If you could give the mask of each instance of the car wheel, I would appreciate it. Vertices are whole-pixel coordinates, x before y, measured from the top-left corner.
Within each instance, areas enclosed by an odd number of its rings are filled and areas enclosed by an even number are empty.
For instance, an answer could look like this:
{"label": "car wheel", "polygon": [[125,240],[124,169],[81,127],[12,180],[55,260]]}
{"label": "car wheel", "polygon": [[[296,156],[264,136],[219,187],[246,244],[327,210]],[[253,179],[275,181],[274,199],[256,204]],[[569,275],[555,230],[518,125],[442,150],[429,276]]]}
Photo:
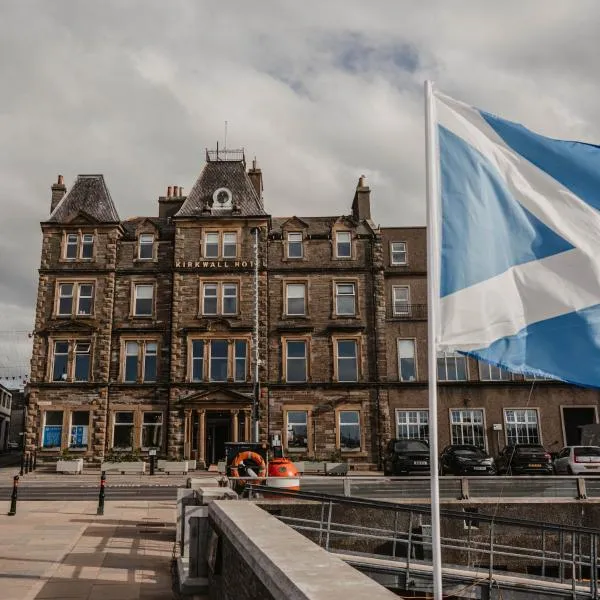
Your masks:
{"label": "car wheel", "polygon": [[574,475],[574,473],[570,465],[567,468],[567,474],[570,475]]}

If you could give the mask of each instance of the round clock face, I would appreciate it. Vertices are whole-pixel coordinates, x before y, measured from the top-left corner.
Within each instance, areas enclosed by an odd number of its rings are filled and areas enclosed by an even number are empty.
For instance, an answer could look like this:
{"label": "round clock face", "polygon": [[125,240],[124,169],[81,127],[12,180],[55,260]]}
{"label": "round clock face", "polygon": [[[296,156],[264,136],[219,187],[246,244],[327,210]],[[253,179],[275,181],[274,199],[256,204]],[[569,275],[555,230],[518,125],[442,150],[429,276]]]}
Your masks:
{"label": "round clock face", "polygon": [[231,203],[232,199],[232,195],[230,190],[225,187],[221,187],[216,190],[213,194],[213,200],[221,207],[226,207]]}

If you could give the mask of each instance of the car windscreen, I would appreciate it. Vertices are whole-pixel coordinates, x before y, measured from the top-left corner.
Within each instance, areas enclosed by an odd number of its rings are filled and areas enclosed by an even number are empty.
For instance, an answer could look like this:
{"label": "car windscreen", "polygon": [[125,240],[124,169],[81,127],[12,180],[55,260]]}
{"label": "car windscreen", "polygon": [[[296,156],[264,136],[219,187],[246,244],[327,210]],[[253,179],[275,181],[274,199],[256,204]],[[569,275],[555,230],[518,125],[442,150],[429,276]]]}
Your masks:
{"label": "car windscreen", "polygon": [[487,455],[481,449],[473,447],[474,448],[460,448],[454,449],[454,454],[458,456],[467,456],[480,457],[484,457]]}
{"label": "car windscreen", "polygon": [[417,440],[405,440],[403,441],[399,441],[395,443],[394,448],[394,452],[414,452],[412,451],[421,452],[429,452],[429,446],[425,443],[421,441]]}
{"label": "car windscreen", "polygon": [[588,446],[590,447],[576,447],[574,450],[574,457],[593,456],[600,456],[600,447]]}
{"label": "car windscreen", "polygon": [[545,449],[540,446],[520,446],[515,449],[516,453],[524,455],[529,455],[536,454],[545,453]]}

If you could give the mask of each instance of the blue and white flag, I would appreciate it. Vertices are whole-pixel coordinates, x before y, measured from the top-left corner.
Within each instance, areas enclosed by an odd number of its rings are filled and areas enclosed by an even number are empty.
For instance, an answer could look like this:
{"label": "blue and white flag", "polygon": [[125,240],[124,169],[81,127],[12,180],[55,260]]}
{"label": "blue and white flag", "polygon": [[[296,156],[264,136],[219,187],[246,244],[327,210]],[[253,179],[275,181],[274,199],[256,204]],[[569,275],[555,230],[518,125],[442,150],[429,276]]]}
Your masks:
{"label": "blue and white flag", "polygon": [[455,350],[514,372],[553,378],[586,386],[600,387],[600,147],[583,143],[550,139],[534,133],[523,127],[434,92],[434,104],[438,127],[441,199],[439,228],[436,233],[441,249],[439,280],[440,312],[436,337],[438,350]]}

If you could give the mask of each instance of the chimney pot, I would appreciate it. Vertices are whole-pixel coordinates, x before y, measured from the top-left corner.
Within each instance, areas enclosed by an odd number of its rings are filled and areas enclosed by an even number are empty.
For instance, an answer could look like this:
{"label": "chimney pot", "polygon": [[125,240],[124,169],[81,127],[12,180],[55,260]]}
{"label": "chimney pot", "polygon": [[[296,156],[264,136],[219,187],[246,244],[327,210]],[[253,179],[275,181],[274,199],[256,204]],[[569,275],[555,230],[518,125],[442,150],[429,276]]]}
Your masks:
{"label": "chimney pot", "polygon": [[183,189],[180,185],[179,190],[179,197],[182,197],[183,195]]}
{"label": "chimney pot", "polygon": [[58,182],[57,180],[58,185],[64,185],[64,180],[63,175],[60,175],[59,173],[58,178]]}
{"label": "chimney pot", "polygon": [[172,186],[168,186],[167,191],[167,197],[172,197]]}

